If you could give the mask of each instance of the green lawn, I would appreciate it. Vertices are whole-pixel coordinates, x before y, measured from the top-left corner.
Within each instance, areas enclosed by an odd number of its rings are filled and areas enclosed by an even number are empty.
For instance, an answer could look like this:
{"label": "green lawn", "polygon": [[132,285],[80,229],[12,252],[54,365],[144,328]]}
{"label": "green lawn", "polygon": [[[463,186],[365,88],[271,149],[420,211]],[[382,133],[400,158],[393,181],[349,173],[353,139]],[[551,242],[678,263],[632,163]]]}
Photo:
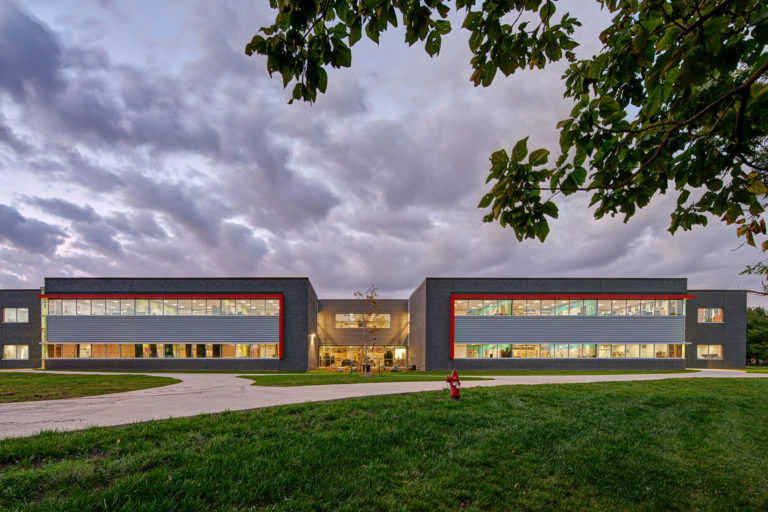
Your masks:
{"label": "green lawn", "polygon": [[[421,372],[404,372],[398,373],[370,374],[366,376],[359,373],[314,373],[292,374],[281,374],[262,376],[241,375],[242,378],[252,380],[256,386],[297,386],[320,385],[366,383],[399,382],[430,381],[444,381],[449,372],[441,372],[442,376],[425,374]],[[462,380],[489,380],[479,377],[468,377]]]}
{"label": "green lawn", "polygon": [[[637,374],[656,374],[679,373],[696,373],[700,371],[695,369],[681,369],[679,370],[501,370],[489,371],[475,370],[459,371],[460,378],[463,375],[502,376],[508,376],[551,375],[614,375]],[[448,375],[450,371],[425,371],[420,374],[439,375]]]}
{"label": "green lawn", "polygon": [[750,373],[768,373],[768,368],[747,368],[743,371]]}
{"label": "green lawn", "polygon": [[181,381],[171,378],[140,375],[125,375],[65,374],[0,372],[0,403],[57,399],[106,394],[141,389],[163,386],[176,383]]}
{"label": "green lawn", "polygon": [[461,401],[451,401],[444,392],[366,398],[278,407],[248,412],[236,412],[66,433],[51,433],[0,442],[0,509],[37,510],[120,510],[143,511],[168,510],[473,510],[768,510],[768,379],[673,379],[658,381],[500,387],[464,389]]}

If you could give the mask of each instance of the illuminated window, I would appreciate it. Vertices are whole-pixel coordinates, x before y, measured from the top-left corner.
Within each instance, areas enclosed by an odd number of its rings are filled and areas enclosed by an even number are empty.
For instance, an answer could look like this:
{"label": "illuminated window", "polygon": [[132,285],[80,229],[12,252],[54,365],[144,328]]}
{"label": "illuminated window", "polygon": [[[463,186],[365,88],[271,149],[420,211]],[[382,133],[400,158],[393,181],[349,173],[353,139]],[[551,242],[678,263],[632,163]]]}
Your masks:
{"label": "illuminated window", "polygon": [[[346,314],[335,314],[335,320],[336,328],[359,328],[363,327],[363,315],[359,314],[350,313]],[[381,329],[391,327],[391,314],[380,314],[378,315],[371,315],[367,323],[367,327],[373,327]]]}
{"label": "illuminated window", "polygon": [[697,345],[697,359],[723,359],[723,345]]}
{"label": "illuminated window", "polygon": [[28,308],[3,308],[3,323],[28,323],[29,315]]}
{"label": "illuminated window", "polygon": [[698,323],[723,323],[723,308],[698,308]]}
{"label": "illuminated window", "polygon": [[28,345],[3,345],[3,359],[10,360],[27,360],[29,356],[28,353]]}

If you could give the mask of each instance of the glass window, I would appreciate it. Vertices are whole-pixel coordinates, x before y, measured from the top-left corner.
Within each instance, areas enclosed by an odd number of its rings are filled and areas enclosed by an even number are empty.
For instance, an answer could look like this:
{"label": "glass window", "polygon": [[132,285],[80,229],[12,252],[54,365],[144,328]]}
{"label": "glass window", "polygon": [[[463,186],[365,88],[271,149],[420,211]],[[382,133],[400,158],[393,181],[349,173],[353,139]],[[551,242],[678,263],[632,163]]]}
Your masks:
{"label": "glass window", "polygon": [[597,347],[597,357],[600,358],[610,358],[611,356],[611,345],[609,344],[598,344]]}
{"label": "glass window", "polygon": [[612,344],[612,348],[611,357],[614,358],[624,358],[625,356],[625,345],[623,344]]}
{"label": "glass window", "polygon": [[498,357],[498,348],[496,344],[483,344],[483,358],[493,358]]}
{"label": "glass window", "polygon": [[177,316],[178,300],[176,299],[164,299],[163,302],[164,312],[164,316]]}
{"label": "glass window", "polygon": [[63,299],[62,302],[62,314],[65,316],[72,316],[76,315],[76,301],[73,299]]}
{"label": "glass window", "polygon": [[[454,347],[454,358],[466,358],[467,356],[467,349],[465,344],[455,344]],[[330,365],[325,365],[328,366]]]}
{"label": "glass window", "polygon": [[150,311],[150,316],[163,316],[163,303],[162,299],[149,299]]}
{"label": "glass window", "polygon": [[652,344],[641,344],[640,347],[640,357],[645,358],[651,358],[655,357],[654,350],[654,345]]}
{"label": "glass window", "polygon": [[551,299],[541,299],[541,316],[553,316],[556,314],[555,305],[555,301]]}
{"label": "glass window", "polygon": [[76,312],[78,316],[82,316],[91,315],[91,301],[87,299],[78,299],[76,302]]}
{"label": "glass window", "polygon": [[120,301],[121,315],[126,316],[135,316],[135,299],[121,299]]}
{"label": "glass window", "polygon": [[91,302],[91,314],[95,316],[104,316],[106,313],[106,304],[104,299],[93,299]]}
{"label": "glass window", "polygon": [[626,347],[626,357],[629,358],[639,358],[640,356],[640,345],[638,344],[627,344]]}
{"label": "glass window", "polygon": [[278,344],[261,344],[261,357],[270,358],[278,358]]}
{"label": "glass window", "polygon": [[655,300],[641,300],[641,312],[642,316],[650,316],[654,314],[655,306]]}
{"label": "glass window", "polygon": [[150,309],[149,303],[149,299],[135,299],[135,305],[134,303],[135,311],[135,315],[140,316],[145,316],[149,315]]}
{"label": "glass window", "polygon": [[723,308],[698,308],[698,323],[723,323]]}
{"label": "glass window", "polygon": [[206,316],[206,299],[192,299],[192,316]]}
{"label": "glass window", "polygon": [[569,314],[569,300],[565,299],[555,300],[555,314],[558,316],[565,316]]}
{"label": "glass window", "polygon": [[683,355],[683,345],[681,344],[670,344],[669,347],[670,353],[670,357],[679,358],[685,357]]}
{"label": "glass window", "polygon": [[454,316],[467,316],[467,300],[455,299],[454,302]]}
{"label": "glass window", "polygon": [[669,357],[669,353],[668,346],[667,344],[656,344],[655,347],[655,356],[658,358],[667,358]]}
{"label": "glass window", "polygon": [[723,359],[723,345],[697,345],[697,359]]}
{"label": "glass window", "polygon": [[238,299],[236,302],[236,316],[246,316],[250,315],[250,299]]}
{"label": "glass window", "polygon": [[3,345],[3,359],[24,360],[28,360],[28,345]]}
{"label": "glass window", "polygon": [[62,314],[62,310],[61,299],[53,299],[49,301],[49,307],[48,314],[52,316],[59,316]]}
{"label": "glass window", "polygon": [[568,357],[573,358],[581,358],[582,346],[581,344],[570,344],[569,346],[569,350]]}
{"label": "glass window", "polygon": [[482,356],[483,345],[477,344],[466,344],[467,350],[467,358],[481,358]]}
{"label": "glass window", "polygon": [[657,316],[667,316],[667,310],[668,300],[656,300],[655,303],[654,310],[653,314]]}
{"label": "glass window", "polygon": [[503,358],[507,358],[512,357],[512,346],[509,344],[499,344],[498,347],[499,357]]}
{"label": "glass window", "polygon": [[555,344],[554,347],[554,357],[559,358],[564,358],[568,357],[569,345],[567,344]]}
{"label": "glass window", "polygon": [[[22,320],[18,317],[22,316],[18,314],[18,311],[25,308],[3,308],[3,323],[17,323],[26,322],[29,320]],[[28,313],[26,316],[28,317]]]}
{"label": "glass window", "polygon": [[236,303],[234,299],[222,299],[222,316],[236,316]]}
{"label": "glass window", "polygon": [[585,299],[584,302],[584,316],[597,316],[597,299]]}
{"label": "glass window", "polygon": [[164,347],[163,351],[163,357],[168,358],[173,358],[174,356],[174,345],[170,344],[166,344],[162,346]]}
{"label": "glass window", "polygon": [[238,358],[247,358],[248,356],[248,348],[249,346],[245,344],[238,344],[235,348],[235,357]]}
{"label": "glass window", "polygon": [[188,316],[192,314],[192,299],[178,299],[177,308],[178,306],[178,312],[177,310],[179,316]]}
{"label": "glass window", "polygon": [[600,316],[606,316],[611,315],[612,311],[611,303],[612,301],[608,299],[600,299],[597,303],[597,314]]}
{"label": "glass window", "polygon": [[526,310],[525,312],[526,316],[540,316],[540,311],[541,301],[537,299],[530,299],[526,301]]}
{"label": "glass window", "polygon": [[280,308],[278,299],[267,299],[265,302],[265,311],[267,316],[276,316],[280,314]]}
{"label": "glass window", "polygon": [[121,315],[120,304],[120,299],[107,299],[106,302],[106,315]]}
{"label": "glass window", "polygon": [[90,344],[81,344],[77,345],[77,357],[80,358],[90,358],[92,357],[91,346]]}
{"label": "glass window", "polygon": [[683,315],[683,300],[669,300],[669,315],[676,316]]}
{"label": "glass window", "polygon": [[584,301],[580,299],[572,299],[570,302],[570,316],[584,316],[585,314]]}
{"label": "glass window", "polygon": [[626,303],[627,303],[626,312],[625,314],[629,316],[639,316],[641,313],[641,300],[627,300]]}
{"label": "glass window", "polygon": [[525,315],[526,304],[526,300],[515,299],[513,302],[513,309],[512,314],[516,316],[521,316]]}
{"label": "glass window", "polygon": [[551,344],[540,344],[540,357],[543,358],[549,358],[553,357],[553,345]]}
{"label": "glass window", "polygon": [[265,315],[265,299],[251,299],[251,315],[257,316],[261,316]]}
{"label": "glass window", "polygon": [[596,357],[596,345],[594,344],[583,344],[582,347],[582,357],[587,358],[592,358]]}
{"label": "glass window", "polygon": [[497,315],[512,315],[512,300],[499,300],[498,303]]}
{"label": "glass window", "polygon": [[495,316],[497,313],[498,305],[498,301],[494,299],[495,300],[484,300],[483,311],[483,316]]}
{"label": "glass window", "polygon": [[468,304],[467,315],[474,316],[478,316],[482,314],[483,302],[484,301],[472,299],[468,300]]}
{"label": "glass window", "polygon": [[611,300],[612,314],[614,316],[624,316],[627,314],[626,309],[626,300],[621,299],[617,300]]}

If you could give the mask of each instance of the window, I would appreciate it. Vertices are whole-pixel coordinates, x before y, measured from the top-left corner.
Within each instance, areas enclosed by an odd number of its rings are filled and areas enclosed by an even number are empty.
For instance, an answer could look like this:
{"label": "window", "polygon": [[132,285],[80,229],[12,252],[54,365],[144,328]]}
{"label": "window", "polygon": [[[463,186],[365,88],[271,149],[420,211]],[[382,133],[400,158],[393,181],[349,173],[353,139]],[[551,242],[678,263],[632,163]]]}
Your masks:
{"label": "window", "polygon": [[513,302],[512,314],[516,316],[521,316],[526,314],[526,300],[515,299]]}
{"label": "window", "polygon": [[[336,328],[362,328],[362,315],[351,313],[346,314],[335,314],[335,320]],[[368,322],[368,327],[386,328],[390,328],[391,324],[391,314],[380,314],[378,315],[372,315]]]}
{"label": "window", "polygon": [[177,316],[177,299],[166,299],[163,301],[164,307],[164,316]]}
{"label": "window", "polygon": [[268,316],[278,316],[280,313],[280,307],[278,299],[266,299],[265,302],[265,314]]}
{"label": "window", "polygon": [[61,299],[54,299],[49,301],[48,314],[54,316],[60,316],[62,313],[62,303]]}
{"label": "window", "polygon": [[222,299],[222,315],[227,316],[236,316],[236,303],[234,299]]}
{"label": "window", "polygon": [[188,316],[192,314],[192,301],[189,299],[178,299],[178,316]]}
{"label": "window", "polygon": [[723,323],[723,308],[698,308],[698,323]]}
{"label": "window", "polygon": [[611,315],[611,300],[606,299],[602,299],[598,301],[597,308],[597,316],[607,316]]}
{"label": "window", "polygon": [[570,344],[569,346],[569,350],[568,357],[573,358],[580,358],[582,355],[582,345],[580,344]]}
{"label": "window", "polygon": [[551,299],[541,299],[541,316],[551,316],[555,315],[555,301]]}
{"label": "window", "polygon": [[28,323],[29,315],[28,308],[3,308],[3,323]]}
{"label": "window", "polygon": [[110,299],[106,301],[106,315],[121,315],[120,304],[120,299]]}
{"label": "window", "polygon": [[499,315],[508,315],[512,314],[512,300],[498,300],[497,313]]}
{"label": "window", "polygon": [[105,315],[106,308],[104,299],[96,299],[91,301],[91,314],[94,315],[101,316]]}
{"label": "window", "polygon": [[612,344],[612,348],[611,355],[612,358],[624,358],[625,356],[625,345],[623,344]]}
{"label": "window", "polygon": [[149,315],[149,299],[136,299],[135,304],[135,314],[138,316],[145,316]]}
{"label": "window", "polygon": [[466,300],[454,300],[454,316],[467,316],[467,306],[468,304]]}
{"label": "window", "polygon": [[627,301],[622,299],[617,300],[611,300],[612,314],[614,316],[624,316],[628,313],[626,312],[627,306]]}
{"label": "window", "polygon": [[28,345],[3,345],[3,359],[18,360],[27,360],[29,356],[28,353]]}
{"label": "window", "polygon": [[611,345],[609,344],[598,344],[597,347],[597,357],[600,358],[610,358],[611,356]]}
{"label": "window", "polygon": [[86,299],[84,300],[80,299],[76,301],[76,311],[78,316],[85,315],[91,315],[91,300]]}
{"label": "window", "polygon": [[135,316],[135,303],[134,299],[120,299],[121,307],[121,315],[126,316]]}
{"label": "window", "polygon": [[640,356],[640,345],[638,344],[627,344],[626,347],[626,357],[629,358],[639,358]]}
{"label": "window", "polygon": [[192,316],[206,316],[206,303],[205,299],[192,299]]}
{"label": "window", "polygon": [[526,310],[525,312],[526,316],[538,316],[540,313],[540,306],[541,300],[534,300],[530,299],[526,301]]}
{"label": "window", "polygon": [[723,345],[697,345],[697,359],[723,359]]}
{"label": "window", "polygon": [[73,299],[63,299],[62,302],[62,315],[67,316],[72,316],[76,315],[76,301]]}

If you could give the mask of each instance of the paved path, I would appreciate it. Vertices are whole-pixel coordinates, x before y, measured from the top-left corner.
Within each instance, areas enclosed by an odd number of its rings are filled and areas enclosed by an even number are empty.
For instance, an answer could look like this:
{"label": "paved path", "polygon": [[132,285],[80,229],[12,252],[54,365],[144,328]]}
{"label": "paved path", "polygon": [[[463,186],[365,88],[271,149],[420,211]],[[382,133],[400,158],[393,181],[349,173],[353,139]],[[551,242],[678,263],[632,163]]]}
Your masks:
{"label": "paved path", "polygon": [[[279,387],[251,386],[251,380],[238,378],[236,374],[163,374],[156,375],[176,378],[183,381],[169,386],[112,394],[68,399],[0,404],[0,438],[19,437],[35,434],[43,430],[75,430],[95,426],[112,426],[137,422],[235,410],[245,410],[278,405],[366,396],[396,394],[440,390],[446,386],[443,382],[402,382],[324,385],[317,386]],[[734,371],[706,370],[696,373],[605,375],[499,376],[487,381],[466,381],[462,387],[489,386],[520,384],[571,383],[653,380],[674,378],[729,377],[761,378],[768,375]]]}

